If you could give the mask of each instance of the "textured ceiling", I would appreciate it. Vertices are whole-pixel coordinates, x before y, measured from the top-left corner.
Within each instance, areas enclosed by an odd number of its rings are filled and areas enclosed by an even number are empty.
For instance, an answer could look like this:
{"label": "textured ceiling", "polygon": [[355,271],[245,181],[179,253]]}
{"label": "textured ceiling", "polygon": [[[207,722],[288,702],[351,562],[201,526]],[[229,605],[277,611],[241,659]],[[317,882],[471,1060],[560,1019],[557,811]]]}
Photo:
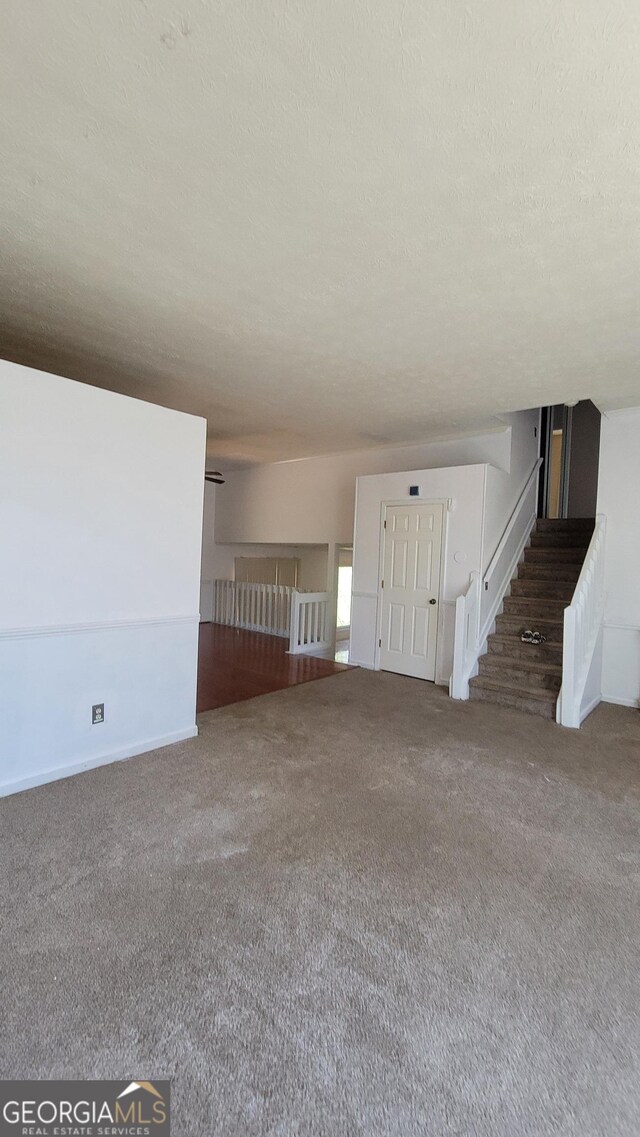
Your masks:
{"label": "textured ceiling", "polygon": [[0,355],[209,417],[210,453],[222,462],[280,458],[423,439],[491,426],[500,412],[589,396],[603,409],[640,403],[640,8],[637,0],[467,0],[323,0],[184,0],[3,0],[0,77],[4,115],[0,130]]}

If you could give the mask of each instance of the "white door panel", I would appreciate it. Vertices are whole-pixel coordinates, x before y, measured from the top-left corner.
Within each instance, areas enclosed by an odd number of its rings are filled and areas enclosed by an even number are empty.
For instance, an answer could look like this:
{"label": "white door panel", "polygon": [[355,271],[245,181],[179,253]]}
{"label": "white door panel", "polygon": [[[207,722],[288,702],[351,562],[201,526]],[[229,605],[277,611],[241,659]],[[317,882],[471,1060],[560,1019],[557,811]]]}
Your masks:
{"label": "white door panel", "polygon": [[442,504],[415,504],[386,507],[383,536],[382,629],[379,666],[383,669],[428,680],[435,680],[435,674],[442,538],[444,509]]}

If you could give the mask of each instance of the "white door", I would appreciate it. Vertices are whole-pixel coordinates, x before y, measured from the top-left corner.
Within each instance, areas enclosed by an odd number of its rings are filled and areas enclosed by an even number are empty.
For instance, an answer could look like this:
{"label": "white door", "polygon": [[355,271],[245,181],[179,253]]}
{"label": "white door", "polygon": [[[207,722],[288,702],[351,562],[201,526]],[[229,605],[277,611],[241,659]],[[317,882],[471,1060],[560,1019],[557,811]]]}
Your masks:
{"label": "white door", "polygon": [[383,529],[382,627],[380,650],[380,668],[427,680],[435,680],[436,651],[444,506],[438,502],[386,507]]}

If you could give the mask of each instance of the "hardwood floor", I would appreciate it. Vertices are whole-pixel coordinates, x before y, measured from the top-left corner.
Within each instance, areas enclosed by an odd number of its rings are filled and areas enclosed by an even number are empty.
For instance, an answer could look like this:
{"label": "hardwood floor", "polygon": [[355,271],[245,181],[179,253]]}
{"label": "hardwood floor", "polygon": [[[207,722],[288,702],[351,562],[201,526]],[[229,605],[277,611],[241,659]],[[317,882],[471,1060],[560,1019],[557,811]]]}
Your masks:
{"label": "hardwood floor", "polygon": [[289,642],[283,638],[204,622],[200,627],[197,708],[199,713],[350,669],[346,665],[311,656],[286,654]]}

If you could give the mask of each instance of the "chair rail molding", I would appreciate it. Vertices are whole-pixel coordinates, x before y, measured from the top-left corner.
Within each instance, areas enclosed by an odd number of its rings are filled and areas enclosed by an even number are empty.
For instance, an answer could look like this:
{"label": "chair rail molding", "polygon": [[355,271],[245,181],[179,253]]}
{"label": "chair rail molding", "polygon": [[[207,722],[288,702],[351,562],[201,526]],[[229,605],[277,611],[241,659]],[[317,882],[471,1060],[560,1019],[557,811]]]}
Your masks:
{"label": "chair rail molding", "polygon": [[37,638],[42,637],[89,633],[158,627],[189,624],[198,624],[200,619],[200,613],[194,613],[189,615],[182,615],[163,617],[154,617],[132,618],[103,621],[73,623],[69,624],[0,628],[0,640],[7,639]]}

